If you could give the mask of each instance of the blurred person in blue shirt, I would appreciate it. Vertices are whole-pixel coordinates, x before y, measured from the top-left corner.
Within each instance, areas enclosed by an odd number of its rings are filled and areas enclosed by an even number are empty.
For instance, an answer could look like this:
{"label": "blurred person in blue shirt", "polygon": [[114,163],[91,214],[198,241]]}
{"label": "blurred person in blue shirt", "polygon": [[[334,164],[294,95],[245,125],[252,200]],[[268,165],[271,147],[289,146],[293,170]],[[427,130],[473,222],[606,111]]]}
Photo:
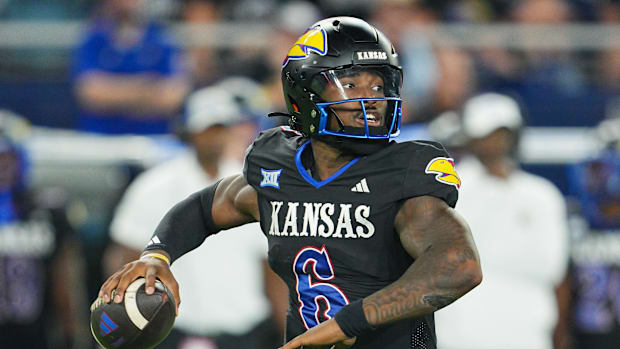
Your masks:
{"label": "blurred person in blue shirt", "polygon": [[150,20],[144,15],[143,0],[104,0],[87,30],[81,43],[75,52],[73,72],[75,81],[75,93],[81,107],[77,128],[86,131],[108,134],[164,134],[170,131],[169,122],[178,112],[189,89],[189,82],[183,67],[181,52],[176,46],[164,27]]}
{"label": "blurred person in blue shirt", "polygon": [[569,167],[569,180],[571,194],[576,200],[579,210],[572,219],[571,229],[573,237],[571,259],[571,276],[572,312],[575,349],[617,349],[620,342],[620,141],[620,119],[603,121],[599,127],[599,134],[615,135],[613,141],[608,138],[607,147],[598,155]]}
{"label": "blurred person in blue shirt", "polygon": [[[586,52],[573,42],[565,26],[574,24],[580,15],[570,1],[560,0],[524,0],[513,2],[506,14],[506,19],[517,25],[534,29],[554,28],[551,35],[521,35],[513,41],[520,46],[519,50],[510,49],[506,46],[482,49],[477,57],[477,73],[479,80],[479,90],[491,90],[518,95],[528,111],[527,125],[532,127],[567,126],[595,126],[605,115],[605,96],[599,90],[590,77],[588,72],[596,68],[596,63],[590,68],[586,65],[591,63]],[[601,43],[606,40],[601,36]],[[562,48],[563,44],[567,49]]]}
{"label": "blurred person in blue shirt", "polygon": [[419,29],[439,24],[442,17],[441,8],[446,5],[436,1],[377,0],[374,5],[370,18],[373,23],[389,37],[393,38],[393,44],[399,52],[399,58],[402,63],[404,74],[411,78],[403,87],[403,92],[405,99],[403,103],[403,123],[419,124],[433,120],[438,115],[445,111],[458,109],[471,94],[476,86],[476,79],[473,62],[469,53],[455,46],[449,47],[434,46],[429,36]]}
{"label": "blurred person in blue shirt", "polygon": [[85,297],[80,270],[79,245],[67,218],[65,209],[66,197],[59,189],[31,189],[27,179],[30,166],[27,153],[9,134],[6,126],[9,113],[0,110],[0,343],[3,348],[61,349],[73,346],[84,348],[88,334],[87,327],[79,324],[87,324]]}

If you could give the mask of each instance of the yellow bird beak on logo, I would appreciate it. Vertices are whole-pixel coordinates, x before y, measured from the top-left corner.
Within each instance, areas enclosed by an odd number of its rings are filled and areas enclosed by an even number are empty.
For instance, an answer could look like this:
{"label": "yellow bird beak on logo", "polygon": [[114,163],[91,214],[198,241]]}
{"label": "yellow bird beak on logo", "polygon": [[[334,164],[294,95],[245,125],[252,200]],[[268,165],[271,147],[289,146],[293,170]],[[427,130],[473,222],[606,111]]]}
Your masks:
{"label": "yellow bird beak on logo", "polygon": [[298,60],[307,58],[312,51],[322,56],[324,56],[327,52],[327,35],[324,29],[318,28],[314,28],[307,31],[297,40],[289,51],[283,63],[283,67],[287,64],[289,60]]}
{"label": "yellow bird beak on logo", "polygon": [[431,160],[428,164],[426,168],[425,173],[430,174],[437,174],[435,177],[436,180],[442,183],[452,185],[460,189],[461,181],[454,167],[454,160],[450,158],[439,157]]}

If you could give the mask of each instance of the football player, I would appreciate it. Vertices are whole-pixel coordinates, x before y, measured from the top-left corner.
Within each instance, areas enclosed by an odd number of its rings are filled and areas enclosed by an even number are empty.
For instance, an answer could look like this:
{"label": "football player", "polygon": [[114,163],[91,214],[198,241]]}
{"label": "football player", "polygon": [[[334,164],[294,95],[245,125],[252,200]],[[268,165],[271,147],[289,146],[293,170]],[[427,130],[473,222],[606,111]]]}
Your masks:
{"label": "football player", "polygon": [[[29,153],[23,145],[23,135],[29,133],[29,126],[25,118],[0,109],[0,343],[3,348],[38,348],[43,349],[75,347],[87,347],[90,343],[88,337],[83,337],[81,324],[85,322],[82,316],[84,309],[81,305],[86,296],[80,291],[85,283],[81,267],[82,254],[79,240],[68,219],[66,194],[60,188],[34,187],[29,180],[31,168]],[[59,326],[49,326],[50,322]]]}
{"label": "football player", "polygon": [[178,302],[178,286],[169,268],[169,263],[202,243],[206,237],[221,230],[258,220],[269,241],[269,264],[289,286],[289,305],[285,349],[336,344],[361,348],[436,348],[433,312],[453,302],[481,282],[479,257],[468,227],[453,209],[457,199],[460,180],[447,153],[440,144],[422,141],[399,143],[391,141],[400,129],[402,72],[393,46],[383,34],[363,20],[349,17],[336,17],[319,21],[308,29],[292,47],[283,63],[282,74],[283,91],[290,115],[290,128],[274,128],[261,133],[247,152],[244,173],[225,179],[191,196],[171,209],[155,231],[152,241],[139,259],[126,265],[103,284],[99,295],[109,302],[111,290],[116,289],[115,302],[121,302],[126,286],[138,276],[146,276],[149,288],[157,277],[173,289]]}

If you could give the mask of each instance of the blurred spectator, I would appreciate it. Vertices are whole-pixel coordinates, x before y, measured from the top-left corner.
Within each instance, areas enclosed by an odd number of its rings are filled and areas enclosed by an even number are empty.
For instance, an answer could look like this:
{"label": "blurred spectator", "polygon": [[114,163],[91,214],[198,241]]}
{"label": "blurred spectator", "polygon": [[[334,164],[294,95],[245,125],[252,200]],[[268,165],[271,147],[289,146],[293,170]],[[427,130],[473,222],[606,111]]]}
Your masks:
{"label": "blurred spectator", "polygon": [[[609,48],[601,52],[596,66],[598,70],[597,82],[599,81],[603,91],[606,95],[605,112],[605,116],[609,118],[620,118],[620,47],[614,45]],[[598,5],[598,13],[604,24],[613,25],[620,25],[620,1],[605,0],[607,1],[601,1]],[[613,43],[613,37],[604,39],[611,44]]]}
{"label": "blurred spectator", "polygon": [[604,122],[600,126],[600,133],[612,136],[606,139],[607,147],[597,156],[569,167],[570,195],[575,198],[579,208],[571,221],[573,237],[570,292],[573,296],[572,314],[574,326],[575,349],[617,349],[620,342],[620,141],[620,118]]}
{"label": "blurred spectator", "polygon": [[2,0],[0,3],[0,18],[21,19],[26,19],[31,20],[35,19],[52,20],[58,20],[74,18],[80,18],[88,9],[92,8],[93,4],[96,0],[85,0],[77,2],[70,0],[58,0],[41,2],[37,0]]}
{"label": "blurred spectator", "polygon": [[[282,5],[278,9],[272,16],[271,21],[274,25],[271,34],[272,35],[265,53],[267,60],[268,73],[261,82],[264,91],[271,104],[270,111],[287,112],[287,108],[282,93],[281,69],[284,60],[293,45],[299,37],[299,33],[303,32],[313,24],[322,18],[323,16],[319,8],[312,3],[307,1],[295,0]],[[271,118],[266,122],[261,122],[261,129],[266,129],[278,125],[286,124],[289,118]]]}
{"label": "blurred spectator", "polygon": [[68,221],[65,210],[65,195],[56,189],[34,191],[29,187],[28,178],[29,165],[27,153],[13,139],[8,129],[16,124],[6,112],[0,111],[0,343],[7,348],[67,348],[72,346],[83,347],[87,336],[86,301],[82,275],[79,243]]}
{"label": "blurred spectator", "polygon": [[[249,348],[274,348],[282,343],[287,294],[284,284],[267,265],[267,241],[261,232],[259,226],[255,224],[242,227],[209,238],[209,244],[202,246],[174,263],[172,269],[181,286],[180,293],[182,303],[173,331],[158,348],[228,349]],[[241,169],[241,164],[224,156],[232,135],[229,128],[240,122],[243,111],[238,97],[219,86],[215,85],[194,92],[188,99],[187,116],[184,126],[184,137],[190,146],[187,153],[149,170],[138,177],[130,186],[118,207],[110,229],[113,243],[106,252],[105,265],[108,274],[120,268],[123,264],[136,259],[147,244],[155,228],[168,209],[190,194],[205,187],[219,179],[235,173]]]}
{"label": "blurred spectator", "polygon": [[[605,97],[586,78],[583,67],[578,64],[579,57],[588,62],[588,57],[583,52],[554,48],[528,48],[529,40],[539,44],[541,37],[524,35],[520,39],[524,49],[517,53],[502,49],[486,49],[480,54],[481,63],[478,67],[481,71],[480,77],[481,89],[507,92],[519,95],[528,111],[528,126],[594,126],[604,117]],[[548,25],[566,25],[575,19],[575,13],[569,3],[561,0],[527,0],[515,2],[508,17],[517,24],[541,29]],[[554,32],[554,44],[569,43],[570,37],[566,33],[557,28]]]}
{"label": "blurred spectator", "polygon": [[469,223],[480,252],[484,281],[478,288],[450,306],[436,313],[439,348],[475,349],[496,348],[551,349],[553,331],[558,319],[558,310],[554,288],[564,279],[568,258],[565,202],[559,190],[547,180],[520,170],[515,156],[522,119],[517,102],[506,96],[493,93],[473,97],[464,105],[462,117],[463,132],[469,139],[467,147],[472,156],[463,158],[456,166],[463,183],[456,208]]}
{"label": "blurred spectator", "polygon": [[597,10],[598,16],[603,22],[608,23],[616,23],[620,22],[620,1],[616,0],[604,0],[595,2]]}
{"label": "blurred spectator", "polygon": [[[256,25],[258,30],[264,34],[266,38],[264,45],[257,45],[249,39],[243,39],[233,47],[228,47],[222,50],[221,54],[222,60],[222,75],[241,75],[246,76],[256,81],[263,81],[269,78],[273,74],[269,65],[269,51],[271,44],[275,39],[269,29],[269,25],[278,26],[277,15],[282,7],[287,7],[288,3],[278,4],[278,1],[272,0],[240,0],[225,2],[222,6],[222,12],[227,14],[227,20],[233,23]],[[303,22],[304,12],[297,14],[296,18]]]}
{"label": "blurred spectator", "polygon": [[[191,73],[193,86],[196,89],[209,85],[219,78],[221,73],[219,67],[220,62],[218,60],[219,51],[217,48],[208,46],[191,46],[186,49],[187,57],[189,61],[189,66],[188,68]],[[181,11],[181,19],[184,24],[196,27],[205,25],[215,25],[219,23],[221,19],[220,9],[215,0],[186,0]],[[198,30],[192,30],[187,34],[203,37],[213,37],[216,35],[209,31],[197,29]]]}
{"label": "blurred spectator", "polygon": [[142,16],[142,0],[105,0],[87,31],[82,42],[76,50],[74,59],[75,93],[82,107],[78,126],[81,130],[109,134],[160,134],[169,132],[169,119],[177,114],[188,89],[188,81],[183,70],[180,53],[163,27]]}
{"label": "blurred spectator", "polygon": [[403,100],[403,122],[405,123],[427,118],[421,116],[433,103],[433,92],[436,88],[441,74],[436,53],[428,38],[412,29],[412,25],[430,25],[437,22],[437,16],[431,9],[409,1],[395,0],[380,0],[375,3],[370,19],[387,37],[393,38],[393,43],[400,54],[400,61],[403,67],[403,73],[409,78],[402,88]]}
{"label": "blurred spectator", "polygon": [[375,4],[376,0],[341,0],[337,1],[325,0],[316,0],[314,1],[320,9],[324,12],[326,16],[340,16],[344,14],[351,16],[362,18],[368,18]]}
{"label": "blurred spectator", "polygon": [[274,12],[276,12],[279,6],[284,6],[291,0],[242,0],[230,1],[220,0],[227,17],[235,21],[255,23],[267,21]]}
{"label": "blurred spectator", "polygon": [[599,5],[606,3],[612,2],[617,0],[565,0],[570,6],[573,10],[574,14],[574,21],[585,22],[593,22],[598,20],[596,10]]}
{"label": "blurred spectator", "polygon": [[506,0],[503,1],[499,0],[492,1],[484,0],[476,0],[472,1],[460,1],[448,2],[445,9],[442,9],[443,19],[447,21],[466,22],[486,22],[494,20],[501,14],[501,10],[506,7]]}
{"label": "blurred spectator", "polygon": [[430,121],[442,112],[458,108],[472,92],[476,84],[473,63],[468,53],[456,47],[446,48],[434,47],[424,33],[416,30],[426,26],[438,24],[440,16],[428,2],[415,2],[403,0],[381,0],[376,2],[371,15],[371,21],[389,37],[395,38],[394,44],[400,53],[400,58],[403,68],[403,74],[409,77],[403,88],[403,97],[404,101],[403,118],[403,123],[417,123]]}
{"label": "blurred spectator", "polygon": [[[537,49],[535,50],[526,50],[524,54],[528,70],[525,75],[525,79],[534,82],[544,82],[561,91],[575,91],[583,86],[583,77],[570,53],[564,51],[549,49]],[[518,3],[512,11],[512,18],[516,23],[526,25],[559,25],[569,23],[573,17],[572,9],[564,0],[526,0]],[[530,37],[526,36],[522,38],[526,43]],[[568,36],[563,39],[568,41]]]}
{"label": "blurred spectator", "polygon": [[[585,79],[584,73],[578,65],[576,59],[577,52],[557,49],[533,49],[524,51],[525,67],[516,90],[522,98],[529,112],[529,126],[593,126],[604,117],[603,109],[604,101],[599,93],[591,88]],[[511,13],[513,18],[518,24],[529,25],[560,25],[569,23],[576,17],[573,9],[568,2],[561,0],[526,0],[518,3]],[[566,36],[558,40],[569,41],[570,37]],[[582,116],[588,114],[588,119]]]}
{"label": "blurred spectator", "polygon": [[477,83],[472,60],[468,52],[457,48],[445,48],[438,52],[438,61],[440,68],[441,75],[435,93],[435,111],[430,117],[435,117],[440,112],[458,109],[474,91]]}
{"label": "blurred spectator", "polygon": [[229,127],[230,132],[230,136],[226,143],[224,154],[226,158],[235,160],[241,163],[244,161],[246,150],[252,143],[260,131],[268,127],[273,127],[266,116],[272,109],[272,103],[266,92],[261,85],[249,78],[240,76],[230,76],[218,82],[217,86],[223,89],[234,96],[243,117],[243,121]]}

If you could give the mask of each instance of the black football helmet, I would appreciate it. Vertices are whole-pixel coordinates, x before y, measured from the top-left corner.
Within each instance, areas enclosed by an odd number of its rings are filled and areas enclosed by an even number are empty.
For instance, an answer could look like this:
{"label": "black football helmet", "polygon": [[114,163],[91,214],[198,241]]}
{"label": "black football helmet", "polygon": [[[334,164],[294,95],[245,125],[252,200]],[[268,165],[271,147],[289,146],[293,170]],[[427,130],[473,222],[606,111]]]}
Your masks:
{"label": "black football helmet", "polygon": [[375,151],[377,145],[383,146],[400,133],[402,70],[394,47],[384,34],[363,20],[351,17],[334,17],[319,21],[310,27],[293,45],[283,63],[282,78],[284,97],[291,117],[289,126],[299,131],[306,137],[315,137],[332,144],[357,153],[369,153]]}

